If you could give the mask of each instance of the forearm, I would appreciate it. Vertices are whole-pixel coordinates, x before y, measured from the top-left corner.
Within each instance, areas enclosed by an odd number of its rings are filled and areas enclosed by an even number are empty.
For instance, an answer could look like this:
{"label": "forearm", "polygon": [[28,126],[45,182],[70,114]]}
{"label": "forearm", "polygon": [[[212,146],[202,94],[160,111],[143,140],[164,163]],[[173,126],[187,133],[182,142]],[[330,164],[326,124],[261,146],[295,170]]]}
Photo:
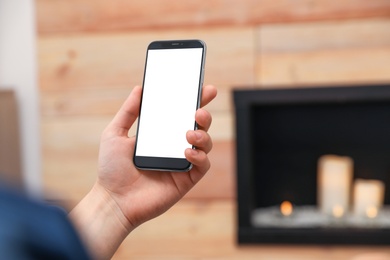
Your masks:
{"label": "forearm", "polygon": [[97,184],[95,184],[91,190],[70,213],[69,216],[74,223],[81,236],[88,248],[92,256],[97,259],[110,259],[122,242],[130,232],[127,226],[127,220],[115,202],[110,197],[107,191]]}

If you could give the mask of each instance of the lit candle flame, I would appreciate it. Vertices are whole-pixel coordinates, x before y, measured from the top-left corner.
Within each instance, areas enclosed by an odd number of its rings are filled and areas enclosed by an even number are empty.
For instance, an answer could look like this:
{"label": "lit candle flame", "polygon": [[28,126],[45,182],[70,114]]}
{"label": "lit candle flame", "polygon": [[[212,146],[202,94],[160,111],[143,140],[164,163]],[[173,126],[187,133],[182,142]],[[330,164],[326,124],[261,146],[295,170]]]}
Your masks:
{"label": "lit candle flame", "polygon": [[280,210],[283,216],[289,216],[291,215],[293,211],[293,207],[291,203],[292,202],[287,201],[283,201],[280,206]]}

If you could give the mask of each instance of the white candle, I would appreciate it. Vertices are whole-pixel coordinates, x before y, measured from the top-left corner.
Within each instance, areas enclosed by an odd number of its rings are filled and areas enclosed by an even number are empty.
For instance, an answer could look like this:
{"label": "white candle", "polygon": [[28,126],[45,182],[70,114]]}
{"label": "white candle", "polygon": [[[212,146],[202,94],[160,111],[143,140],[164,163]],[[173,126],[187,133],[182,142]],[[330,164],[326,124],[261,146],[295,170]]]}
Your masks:
{"label": "white candle", "polygon": [[378,180],[370,180],[356,179],[354,186],[354,192],[353,196],[354,202],[354,214],[358,216],[363,217],[375,218],[383,204],[384,198],[384,189],[385,187],[383,182]]}
{"label": "white candle", "polygon": [[350,196],[353,168],[353,161],[350,157],[331,155],[323,155],[318,162],[318,176],[317,174],[318,182],[318,205],[323,213],[337,217],[341,217],[348,211],[350,202]]}

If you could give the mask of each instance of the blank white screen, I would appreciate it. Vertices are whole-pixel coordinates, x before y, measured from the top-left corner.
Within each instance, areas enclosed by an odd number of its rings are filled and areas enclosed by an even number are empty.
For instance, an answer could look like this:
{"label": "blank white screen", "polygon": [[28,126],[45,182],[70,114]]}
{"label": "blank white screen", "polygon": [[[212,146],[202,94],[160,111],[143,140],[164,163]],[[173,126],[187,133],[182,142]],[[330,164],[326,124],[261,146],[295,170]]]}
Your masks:
{"label": "blank white screen", "polygon": [[148,55],[145,74],[141,112],[139,122],[136,156],[176,158],[185,158],[184,153],[185,149],[193,147],[186,141],[186,131],[194,129],[195,123],[195,114],[197,106],[199,83],[201,72],[202,52],[202,48],[190,48],[186,49],[177,49],[149,50]]}

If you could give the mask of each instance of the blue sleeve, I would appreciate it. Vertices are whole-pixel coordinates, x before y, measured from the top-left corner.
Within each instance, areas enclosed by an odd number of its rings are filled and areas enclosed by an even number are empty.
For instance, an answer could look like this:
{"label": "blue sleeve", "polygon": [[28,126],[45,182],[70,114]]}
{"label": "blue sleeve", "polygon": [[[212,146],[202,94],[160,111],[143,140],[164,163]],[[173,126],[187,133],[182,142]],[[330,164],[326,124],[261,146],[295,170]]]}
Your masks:
{"label": "blue sleeve", "polygon": [[90,258],[77,233],[68,219],[65,211],[57,207],[46,205],[23,196],[4,187],[0,187],[0,253],[2,259],[81,259],[90,259]]}

